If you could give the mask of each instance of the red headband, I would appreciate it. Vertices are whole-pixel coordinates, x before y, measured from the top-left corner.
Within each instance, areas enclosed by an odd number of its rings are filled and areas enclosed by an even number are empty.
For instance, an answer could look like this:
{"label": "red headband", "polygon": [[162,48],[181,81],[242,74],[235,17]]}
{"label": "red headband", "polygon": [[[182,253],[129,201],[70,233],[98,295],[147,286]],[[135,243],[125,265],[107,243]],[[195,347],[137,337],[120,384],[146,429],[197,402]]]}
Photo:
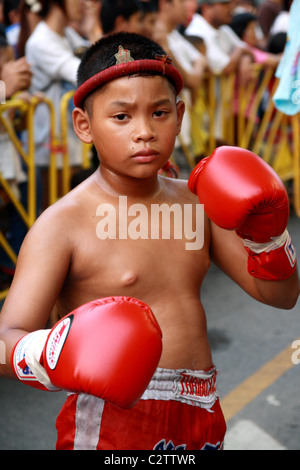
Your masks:
{"label": "red headband", "polygon": [[153,73],[164,75],[172,81],[175,87],[177,95],[179,94],[183,87],[183,79],[179,71],[171,64],[172,60],[167,56],[155,56],[155,59],[133,60],[130,55],[130,51],[124,50],[120,45],[119,50],[119,54],[116,54],[117,61],[116,65],[110,67],[100,72],[83,83],[76,91],[74,97],[74,103],[75,107],[82,108],[85,97],[93,91],[102,85],[112,80],[126,76],[146,72],[155,72]]}

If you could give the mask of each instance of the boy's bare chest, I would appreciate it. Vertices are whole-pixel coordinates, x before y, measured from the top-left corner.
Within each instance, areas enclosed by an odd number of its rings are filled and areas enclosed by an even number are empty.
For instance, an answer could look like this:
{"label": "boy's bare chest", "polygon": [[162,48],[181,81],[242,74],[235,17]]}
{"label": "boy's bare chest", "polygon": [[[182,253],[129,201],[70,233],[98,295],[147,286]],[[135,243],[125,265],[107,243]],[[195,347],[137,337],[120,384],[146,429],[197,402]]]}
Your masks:
{"label": "boy's bare chest", "polygon": [[[92,236],[89,241],[84,240],[74,256],[66,285],[70,296],[70,290],[76,295],[98,298],[115,295],[123,295],[146,299],[150,293],[177,289],[197,289],[197,285],[200,285],[207,270],[208,256],[206,249],[196,250],[186,250],[186,240],[174,239],[160,239],[156,240],[148,239],[127,239],[123,240],[115,239],[100,240]],[[80,302],[91,300],[82,298]]]}
{"label": "boy's bare chest", "polygon": [[75,304],[79,305],[95,298],[117,295],[132,296],[146,300],[150,293],[161,291],[170,292],[176,288],[197,291],[207,270],[209,262],[208,247],[204,234],[204,224],[202,214],[191,211],[191,206],[162,204],[149,208],[141,205],[129,206],[123,201],[124,207],[101,204],[92,214],[82,214],[80,227],[74,234],[74,251],[67,279],[60,297],[64,299],[75,299]]}

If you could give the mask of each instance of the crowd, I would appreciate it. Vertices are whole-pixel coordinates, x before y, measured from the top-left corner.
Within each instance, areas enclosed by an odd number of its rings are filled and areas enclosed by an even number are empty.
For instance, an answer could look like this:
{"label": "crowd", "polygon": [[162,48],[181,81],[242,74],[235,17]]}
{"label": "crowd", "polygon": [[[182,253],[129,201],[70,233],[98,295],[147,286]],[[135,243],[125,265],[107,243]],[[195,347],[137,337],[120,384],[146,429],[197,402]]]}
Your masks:
{"label": "crowd", "polygon": [[[60,133],[60,121],[59,104],[64,93],[76,87],[76,74],[82,55],[87,47],[102,36],[121,31],[135,32],[151,37],[164,48],[182,74],[184,81],[182,96],[188,108],[196,108],[201,86],[207,74],[229,74],[234,71],[239,79],[240,86],[246,86],[253,78],[254,63],[275,67],[279,64],[286,43],[288,23],[291,0],[178,0],[0,0],[0,77],[5,86],[5,99],[9,100],[18,94],[25,100],[32,95],[45,96],[53,102],[56,113],[56,132]],[[38,194],[37,214],[47,206],[50,143],[50,130],[49,113],[46,105],[42,103],[37,107],[35,119],[35,158]],[[0,127],[0,173],[14,186],[21,201],[26,207],[26,171],[5,130]],[[186,112],[181,134],[174,151],[174,161],[178,163],[184,178],[189,168],[185,167],[185,152],[189,151],[195,158],[202,154],[201,142],[206,138],[204,123],[197,128],[202,138],[193,135],[190,115]],[[17,254],[26,231],[25,223],[1,191],[1,229]],[[74,133],[70,118],[68,133],[69,158],[74,185],[79,177],[83,149]],[[1,248],[0,259],[0,289],[9,285],[14,269],[12,262]],[[26,146],[26,131],[21,131],[20,138]],[[95,155],[91,161],[91,172],[98,162]],[[57,165],[60,170],[62,164],[61,155],[57,153]],[[201,107],[197,115],[200,122],[203,117]]]}

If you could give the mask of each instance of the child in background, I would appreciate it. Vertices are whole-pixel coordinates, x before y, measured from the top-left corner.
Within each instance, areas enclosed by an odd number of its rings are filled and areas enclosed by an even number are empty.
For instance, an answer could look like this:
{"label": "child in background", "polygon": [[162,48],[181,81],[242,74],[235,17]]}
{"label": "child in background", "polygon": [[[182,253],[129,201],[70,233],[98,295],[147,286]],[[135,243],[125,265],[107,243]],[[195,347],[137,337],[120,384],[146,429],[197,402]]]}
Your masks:
{"label": "child in background", "polygon": [[243,41],[248,45],[249,49],[253,55],[255,62],[264,66],[268,66],[275,67],[279,64],[282,54],[281,53],[275,54],[263,50],[258,47],[257,29],[258,27],[257,17],[253,14],[248,12],[240,13],[233,16],[233,19],[230,26],[237,35]]}

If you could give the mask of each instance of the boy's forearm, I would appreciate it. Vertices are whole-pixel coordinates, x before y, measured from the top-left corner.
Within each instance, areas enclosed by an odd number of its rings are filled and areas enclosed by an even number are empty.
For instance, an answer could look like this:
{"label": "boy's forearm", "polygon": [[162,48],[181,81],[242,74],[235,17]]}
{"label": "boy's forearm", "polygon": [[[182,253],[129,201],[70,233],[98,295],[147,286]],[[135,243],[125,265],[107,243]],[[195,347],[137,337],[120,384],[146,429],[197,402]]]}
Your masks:
{"label": "boy's forearm", "polygon": [[300,291],[299,276],[296,269],[288,279],[279,281],[271,281],[259,279],[255,279],[256,285],[259,293],[262,298],[263,302],[274,307],[288,310],[293,308],[296,304],[299,297]]}

